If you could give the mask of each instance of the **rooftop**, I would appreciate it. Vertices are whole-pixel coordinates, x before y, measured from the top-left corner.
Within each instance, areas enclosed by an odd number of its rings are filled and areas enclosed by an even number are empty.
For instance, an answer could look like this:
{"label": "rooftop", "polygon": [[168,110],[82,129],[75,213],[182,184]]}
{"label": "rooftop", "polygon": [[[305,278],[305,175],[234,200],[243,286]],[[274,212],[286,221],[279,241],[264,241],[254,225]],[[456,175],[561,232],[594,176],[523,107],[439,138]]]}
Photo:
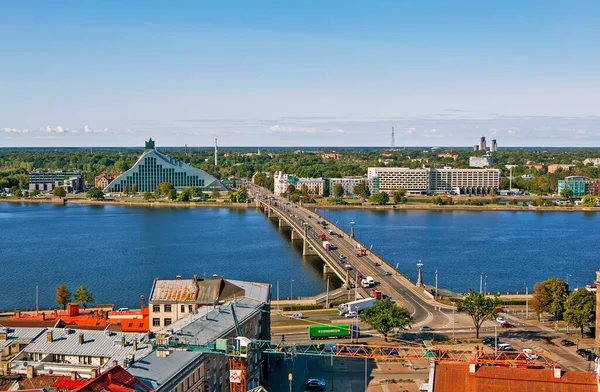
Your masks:
{"label": "rooftop", "polygon": [[176,376],[186,367],[194,361],[201,357],[202,353],[186,351],[173,351],[168,356],[164,357],[159,356],[154,352],[141,359],[128,368],[128,372],[153,389],[157,390]]}
{"label": "rooftop", "polygon": [[151,391],[152,389],[134,376],[128,371],[117,365],[103,372],[95,378],[86,381],[79,386],[72,389],[76,392],[98,392],[102,391],[125,392],[131,391],[134,392]]}
{"label": "rooftop", "polygon": [[5,333],[7,334],[7,338],[5,339],[0,338],[0,349],[1,349],[15,343],[21,343],[28,344],[34,339],[41,335],[45,330],[45,328],[21,328],[1,327],[0,330],[0,337]]}
{"label": "rooftop", "polygon": [[198,288],[194,279],[183,279],[167,280],[156,278],[150,296],[150,301],[173,301],[177,302],[192,301],[196,300],[198,293]]}

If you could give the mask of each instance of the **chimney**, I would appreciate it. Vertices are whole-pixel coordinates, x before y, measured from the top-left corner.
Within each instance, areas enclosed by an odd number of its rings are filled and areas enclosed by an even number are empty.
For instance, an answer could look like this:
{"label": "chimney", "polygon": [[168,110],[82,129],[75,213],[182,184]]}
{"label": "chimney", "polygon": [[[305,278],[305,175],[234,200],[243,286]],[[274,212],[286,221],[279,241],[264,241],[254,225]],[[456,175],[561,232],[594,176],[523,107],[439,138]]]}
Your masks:
{"label": "chimney", "polygon": [[122,368],[126,369],[128,367],[128,363],[126,359],[124,359],[121,366],[122,366]]}
{"label": "chimney", "polygon": [[126,343],[125,336],[122,336],[121,339],[121,345],[122,347],[126,347]]}
{"label": "chimney", "polygon": [[137,351],[138,346],[138,342],[137,339],[134,339],[133,342],[133,350],[136,351]]}
{"label": "chimney", "polygon": [[554,378],[556,379],[560,379],[562,376],[562,370],[559,366],[557,366],[553,368],[554,373]]}
{"label": "chimney", "polygon": [[47,342],[53,342],[53,333],[50,329],[50,331],[47,331],[46,334]]}
{"label": "chimney", "polygon": [[0,341],[4,341],[8,340],[8,332],[4,330],[3,329],[0,333]]}
{"label": "chimney", "polygon": [[141,295],[140,300],[141,308],[139,309],[143,310],[145,307],[145,299],[144,295]]}
{"label": "chimney", "polygon": [[79,333],[78,340],[80,345],[83,345],[84,343],[84,336],[82,332],[80,335]]}
{"label": "chimney", "polygon": [[35,375],[34,365],[28,365],[26,368],[26,374],[28,379],[33,379]]}
{"label": "chimney", "polygon": [[15,310],[15,316],[16,318],[20,318],[21,314],[20,310]]}
{"label": "chimney", "polygon": [[117,360],[113,360],[112,363],[112,367],[116,367],[118,365],[118,361]]}
{"label": "chimney", "polygon": [[94,379],[98,377],[98,370],[97,368],[93,368],[91,374],[91,378]]}
{"label": "chimney", "polygon": [[72,373],[71,371],[71,380],[77,380],[77,374],[74,370]]}
{"label": "chimney", "polygon": [[41,315],[41,320],[44,321],[45,321],[45,312],[42,312]]}

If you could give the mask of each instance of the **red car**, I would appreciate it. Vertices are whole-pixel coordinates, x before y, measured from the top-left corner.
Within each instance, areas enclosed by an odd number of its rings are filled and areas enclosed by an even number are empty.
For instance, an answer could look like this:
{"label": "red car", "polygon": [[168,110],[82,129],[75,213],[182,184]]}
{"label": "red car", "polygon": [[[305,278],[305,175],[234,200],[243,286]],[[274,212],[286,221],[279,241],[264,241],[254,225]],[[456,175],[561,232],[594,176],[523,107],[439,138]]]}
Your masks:
{"label": "red car", "polygon": [[512,324],[507,322],[505,322],[501,324],[501,327],[504,328],[512,328],[516,327]]}
{"label": "red car", "polygon": [[378,267],[382,265],[381,264],[377,262],[374,262],[374,266]]}

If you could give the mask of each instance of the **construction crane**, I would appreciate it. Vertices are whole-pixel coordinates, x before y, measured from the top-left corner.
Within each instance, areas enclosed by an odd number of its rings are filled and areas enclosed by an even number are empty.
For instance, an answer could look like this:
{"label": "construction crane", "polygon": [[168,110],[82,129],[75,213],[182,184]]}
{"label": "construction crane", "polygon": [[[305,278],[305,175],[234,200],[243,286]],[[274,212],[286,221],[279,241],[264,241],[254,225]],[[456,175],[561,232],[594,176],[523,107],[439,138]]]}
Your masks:
{"label": "construction crane", "polygon": [[247,366],[247,358],[254,352],[284,356],[285,359],[293,359],[298,355],[321,356],[332,356],[344,358],[368,358],[380,360],[471,363],[481,366],[489,365],[519,367],[553,367],[554,363],[547,357],[551,354],[543,352],[529,353],[510,351],[498,351],[486,350],[476,345],[472,350],[440,346],[424,347],[385,345],[351,344],[321,341],[317,342],[291,342],[268,340],[254,340],[244,337],[235,312],[235,305],[232,301],[231,309],[237,337],[230,339],[218,339],[205,345],[200,345],[194,342],[188,342],[177,337],[165,339],[158,347],[199,352],[216,355],[224,355],[229,357],[230,381],[230,392],[247,392],[247,382],[246,376]]}

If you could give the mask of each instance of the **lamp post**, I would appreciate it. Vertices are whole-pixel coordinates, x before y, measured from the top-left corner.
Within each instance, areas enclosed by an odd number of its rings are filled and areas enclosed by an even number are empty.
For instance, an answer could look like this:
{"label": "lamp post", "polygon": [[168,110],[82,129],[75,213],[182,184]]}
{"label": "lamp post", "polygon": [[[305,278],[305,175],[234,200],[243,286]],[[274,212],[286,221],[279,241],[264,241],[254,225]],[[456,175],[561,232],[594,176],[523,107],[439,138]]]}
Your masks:
{"label": "lamp post", "polygon": [[569,285],[569,277],[572,276],[571,274],[567,274],[566,285],[567,283],[567,289]]}
{"label": "lamp post", "polygon": [[436,287],[435,292],[435,297],[437,300],[438,294],[438,271],[436,267],[435,272],[435,283]]}
{"label": "lamp post", "polygon": [[483,292],[483,272],[481,272],[480,275],[480,294],[484,293]]}
{"label": "lamp post", "polygon": [[291,278],[290,285],[290,300],[294,299],[293,298],[293,293],[292,288],[293,290],[293,284],[294,280],[292,279]]}
{"label": "lamp post", "polygon": [[420,259],[418,263],[417,262],[418,272],[418,277],[416,285],[417,287],[421,287],[423,286],[422,277],[422,270],[423,264]]}
{"label": "lamp post", "polygon": [[528,320],[529,307],[528,306],[529,301],[528,296],[528,286],[525,284],[524,284],[526,288],[526,320]]}
{"label": "lamp post", "polygon": [[355,237],[355,233],[354,228],[355,224],[354,220],[352,220],[350,221],[351,231],[351,238],[354,239]]}
{"label": "lamp post", "polygon": [[455,340],[455,302],[452,302],[452,326],[453,336],[453,340]]}
{"label": "lamp post", "polygon": [[487,294],[487,275],[485,275],[484,278],[484,295]]}

